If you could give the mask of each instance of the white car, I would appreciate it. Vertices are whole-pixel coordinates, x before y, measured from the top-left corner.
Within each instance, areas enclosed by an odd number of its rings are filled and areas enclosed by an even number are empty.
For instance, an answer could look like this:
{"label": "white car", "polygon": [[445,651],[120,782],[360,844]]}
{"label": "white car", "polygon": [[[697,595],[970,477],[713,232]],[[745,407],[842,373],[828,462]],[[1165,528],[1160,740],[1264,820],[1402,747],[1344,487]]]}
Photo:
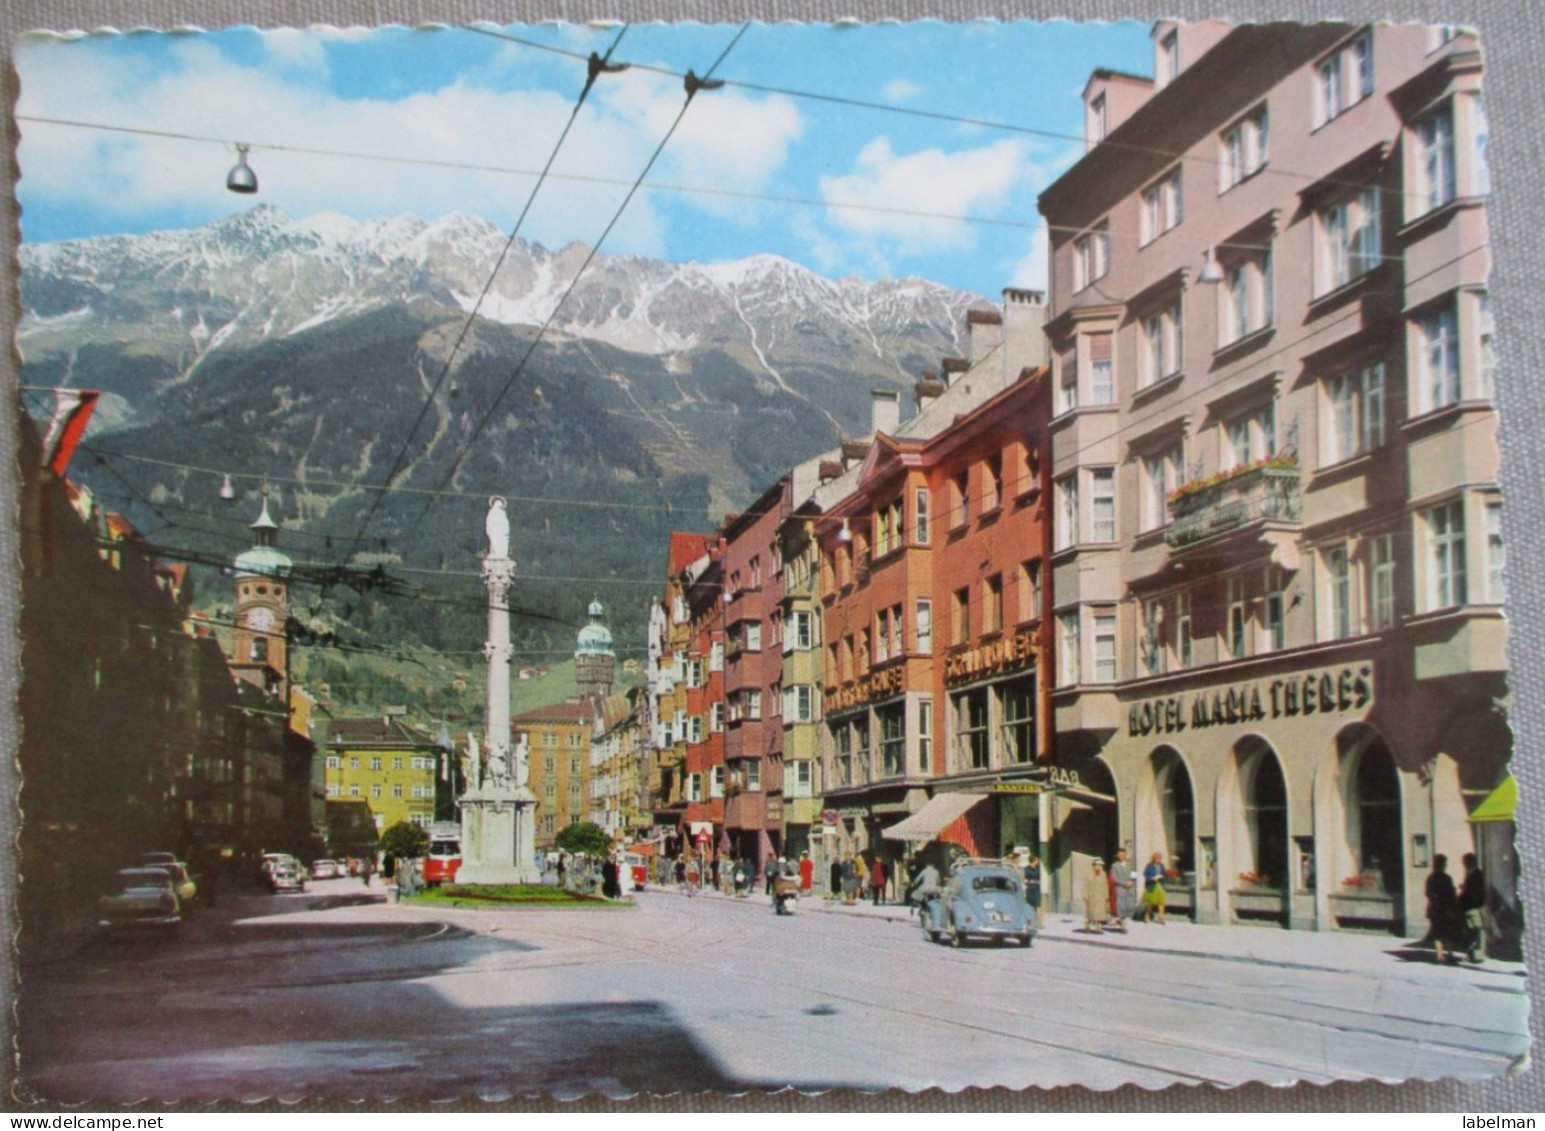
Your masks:
{"label": "white car", "polygon": [[345,873],[336,860],[320,859],[313,862],[310,870],[312,878],[317,880],[341,877]]}

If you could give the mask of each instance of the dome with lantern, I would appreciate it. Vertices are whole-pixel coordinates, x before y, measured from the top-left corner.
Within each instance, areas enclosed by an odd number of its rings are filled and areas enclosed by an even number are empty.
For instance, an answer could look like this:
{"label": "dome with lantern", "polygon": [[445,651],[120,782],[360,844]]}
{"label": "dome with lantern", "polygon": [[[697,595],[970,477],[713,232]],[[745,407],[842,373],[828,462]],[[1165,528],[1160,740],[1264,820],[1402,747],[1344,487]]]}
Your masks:
{"label": "dome with lantern", "polygon": [[614,655],[612,633],[601,623],[605,607],[597,600],[593,600],[588,607],[589,622],[577,635],[576,655]]}
{"label": "dome with lantern", "polygon": [[277,578],[287,576],[293,565],[292,559],[277,548],[275,543],[278,525],[270,515],[267,494],[265,489],[261,514],[250,526],[256,536],[256,545],[237,556],[234,565],[236,574],[264,576]]}

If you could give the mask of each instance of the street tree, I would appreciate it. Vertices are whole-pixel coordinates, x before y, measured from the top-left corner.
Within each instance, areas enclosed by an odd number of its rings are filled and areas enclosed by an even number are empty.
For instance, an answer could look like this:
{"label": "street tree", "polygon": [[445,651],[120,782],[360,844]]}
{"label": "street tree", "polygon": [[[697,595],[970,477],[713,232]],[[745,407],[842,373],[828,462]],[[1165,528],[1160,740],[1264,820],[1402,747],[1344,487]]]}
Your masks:
{"label": "street tree", "polygon": [[613,839],[602,829],[591,821],[568,825],[560,831],[555,838],[555,847],[572,854],[598,858],[606,856],[613,850]]}
{"label": "street tree", "polygon": [[399,859],[411,859],[420,858],[426,855],[429,843],[429,836],[427,830],[404,821],[399,821],[384,830],[381,835],[379,847],[384,855]]}

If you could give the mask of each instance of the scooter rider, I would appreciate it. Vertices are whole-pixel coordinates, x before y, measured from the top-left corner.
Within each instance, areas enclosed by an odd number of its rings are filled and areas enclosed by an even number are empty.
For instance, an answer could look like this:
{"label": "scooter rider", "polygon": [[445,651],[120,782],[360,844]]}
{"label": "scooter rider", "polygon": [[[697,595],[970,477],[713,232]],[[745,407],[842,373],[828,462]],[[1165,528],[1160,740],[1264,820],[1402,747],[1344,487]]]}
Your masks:
{"label": "scooter rider", "polygon": [[921,908],[925,917],[927,902],[941,891],[941,881],[939,873],[932,863],[922,863],[921,858],[917,856],[911,864],[912,879],[906,891],[907,901],[915,913]]}
{"label": "scooter rider", "polygon": [[783,857],[769,866],[769,873],[775,914],[786,915],[793,913],[787,908],[797,897],[799,882],[798,875]]}

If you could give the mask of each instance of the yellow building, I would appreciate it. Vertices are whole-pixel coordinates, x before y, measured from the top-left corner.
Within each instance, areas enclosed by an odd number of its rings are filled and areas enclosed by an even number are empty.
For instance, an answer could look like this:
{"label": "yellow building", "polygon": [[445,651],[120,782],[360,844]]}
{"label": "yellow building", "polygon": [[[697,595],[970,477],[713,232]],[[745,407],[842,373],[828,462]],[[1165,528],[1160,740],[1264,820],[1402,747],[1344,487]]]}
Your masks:
{"label": "yellow building", "polygon": [[401,820],[426,829],[433,820],[435,780],[439,749],[430,737],[396,718],[387,716],[368,718],[338,718],[329,721],[321,744],[325,752],[325,792],[328,800],[363,800],[368,804],[378,833]]}
{"label": "yellow building", "polygon": [[592,707],[590,703],[572,701],[538,708],[512,718],[513,739],[517,746],[524,740],[528,750],[529,787],[537,796],[536,827],[536,845],[540,848],[550,848],[558,831],[567,826],[588,820],[590,800],[590,751],[592,731]]}

